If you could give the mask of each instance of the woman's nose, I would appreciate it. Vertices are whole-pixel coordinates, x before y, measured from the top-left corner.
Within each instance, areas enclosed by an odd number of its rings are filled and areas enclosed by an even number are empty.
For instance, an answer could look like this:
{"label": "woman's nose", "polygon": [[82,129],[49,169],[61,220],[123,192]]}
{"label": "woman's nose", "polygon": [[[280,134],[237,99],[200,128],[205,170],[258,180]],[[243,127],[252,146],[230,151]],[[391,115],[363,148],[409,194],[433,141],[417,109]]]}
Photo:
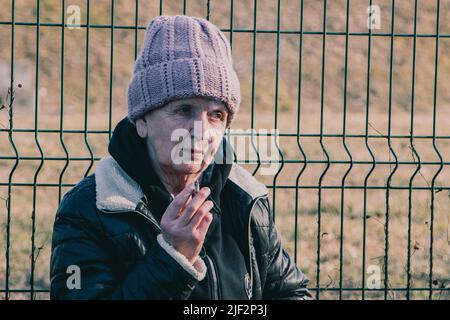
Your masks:
{"label": "woman's nose", "polygon": [[198,114],[198,116],[194,118],[193,122],[193,126],[191,129],[191,131],[196,138],[200,138],[204,136],[209,129],[209,125],[208,116],[206,112],[201,112],[203,113]]}

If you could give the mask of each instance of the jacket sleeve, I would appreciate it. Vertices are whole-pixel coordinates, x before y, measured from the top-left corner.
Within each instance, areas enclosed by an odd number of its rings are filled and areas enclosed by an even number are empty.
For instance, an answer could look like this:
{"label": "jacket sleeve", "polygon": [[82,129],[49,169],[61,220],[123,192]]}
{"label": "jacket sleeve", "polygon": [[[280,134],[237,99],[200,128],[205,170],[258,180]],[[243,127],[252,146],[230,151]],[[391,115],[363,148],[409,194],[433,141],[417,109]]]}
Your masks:
{"label": "jacket sleeve", "polygon": [[267,228],[267,266],[265,283],[263,289],[263,299],[303,300],[313,299],[307,287],[309,281],[307,277],[303,274],[289,255],[283,248],[281,243],[281,239],[276,229],[272,211],[267,200],[261,202],[261,204],[269,219]]}
{"label": "jacket sleeve", "polygon": [[[108,252],[99,222],[90,221],[77,212],[67,212],[62,205],[58,211],[54,226],[50,272],[51,279],[50,292],[51,299],[187,299],[195,287],[199,279],[180,264],[176,257],[156,241],[150,246],[142,259],[135,263],[131,270],[124,277],[120,278],[117,263]],[[76,270],[80,271],[78,276]]]}

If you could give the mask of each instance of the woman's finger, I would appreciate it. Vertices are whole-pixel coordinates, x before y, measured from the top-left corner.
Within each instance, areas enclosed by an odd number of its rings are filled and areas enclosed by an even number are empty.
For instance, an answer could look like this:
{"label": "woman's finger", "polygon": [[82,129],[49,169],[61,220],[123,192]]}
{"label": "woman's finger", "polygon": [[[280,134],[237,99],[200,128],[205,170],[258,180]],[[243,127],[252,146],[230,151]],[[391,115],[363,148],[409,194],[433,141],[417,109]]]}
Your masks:
{"label": "woman's finger", "polygon": [[188,223],[188,228],[193,228],[191,229],[197,228],[200,222],[204,217],[206,215],[207,215],[212,208],[213,207],[213,203],[211,201],[207,201],[203,203],[203,204],[192,216],[192,217]]}
{"label": "woman's finger", "polygon": [[194,183],[191,183],[184,188],[173,200],[170,204],[168,208],[170,210],[166,210],[167,214],[169,215],[168,218],[172,220],[176,219],[178,215],[181,210],[186,204],[190,197],[194,191]]}
{"label": "woman's finger", "polygon": [[183,226],[187,225],[195,212],[201,207],[210,193],[210,189],[208,187],[204,187],[191,199],[186,207],[183,211],[179,219],[180,224]]}
{"label": "woman's finger", "polygon": [[199,233],[203,236],[207,234],[206,233],[213,219],[213,217],[211,213],[209,211],[200,221],[197,226],[197,229]]}

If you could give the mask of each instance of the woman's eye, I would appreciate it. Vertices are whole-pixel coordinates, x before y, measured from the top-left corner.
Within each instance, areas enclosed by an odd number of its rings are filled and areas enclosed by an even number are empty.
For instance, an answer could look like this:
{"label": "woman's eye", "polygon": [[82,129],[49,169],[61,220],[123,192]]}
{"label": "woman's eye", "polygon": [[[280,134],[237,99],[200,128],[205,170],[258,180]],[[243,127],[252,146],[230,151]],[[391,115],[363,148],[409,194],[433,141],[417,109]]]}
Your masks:
{"label": "woman's eye", "polygon": [[211,117],[216,120],[222,120],[224,117],[223,113],[220,111],[215,111],[211,113]]}

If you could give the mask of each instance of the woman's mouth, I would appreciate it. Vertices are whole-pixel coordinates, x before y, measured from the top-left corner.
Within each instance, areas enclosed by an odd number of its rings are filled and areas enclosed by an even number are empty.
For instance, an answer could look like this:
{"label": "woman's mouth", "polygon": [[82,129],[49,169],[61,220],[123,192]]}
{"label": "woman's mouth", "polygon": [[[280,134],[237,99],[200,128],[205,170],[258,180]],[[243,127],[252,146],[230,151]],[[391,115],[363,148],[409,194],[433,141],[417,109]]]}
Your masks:
{"label": "woman's mouth", "polygon": [[194,155],[203,155],[203,151],[202,150],[194,149],[190,149],[190,153]]}

